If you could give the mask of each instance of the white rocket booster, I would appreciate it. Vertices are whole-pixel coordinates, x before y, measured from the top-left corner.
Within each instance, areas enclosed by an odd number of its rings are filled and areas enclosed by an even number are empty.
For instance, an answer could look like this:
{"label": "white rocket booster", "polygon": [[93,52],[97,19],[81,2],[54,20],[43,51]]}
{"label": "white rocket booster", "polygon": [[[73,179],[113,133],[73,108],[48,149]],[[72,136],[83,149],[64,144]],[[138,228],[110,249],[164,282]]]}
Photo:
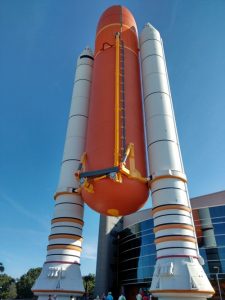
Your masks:
{"label": "white rocket booster", "polygon": [[157,260],[150,290],[154,296],[161,300],[172,299],[186,300],[191,299],[205,299],[213,295],[214,291],[201,265],[203,261],[199,254],[192,214],[186,183],[186,178],[183,167],[176,127],[172,103],[162,42],[159,32],[153,26],[148,23],[143,30],[140,37],[140,48],[142,68],[143,91],[145,112],[147,139],[147,148],[150,165],[150,182],[153,205],[153,210],[155,240],[157,255]]}
{"label": "white rocket booster", "polygon": [[84,292],[83,283],[80,270],[80,258],[82,242],[83,212],[83,201],[80,196],[76,191],[78,184],[74,177],[74,173],[77,171],[84,148],[86,137],[86,132],[91,84],[92,78],[93,56],[92,51],[86,47],[78,58],[71,106],[69,117],[63,157],[58,187],[55,196],[55,206],[54,215],[52,221],[51,233],[49,236],[49,244],[47,248],[47,256],[41,273],[39,277],[36,281],[32,289],[35,295],[39,295],[39,300],[47,300],[49,295],[56,296],[62,300],[68,299],[72,296],[82,296]]}

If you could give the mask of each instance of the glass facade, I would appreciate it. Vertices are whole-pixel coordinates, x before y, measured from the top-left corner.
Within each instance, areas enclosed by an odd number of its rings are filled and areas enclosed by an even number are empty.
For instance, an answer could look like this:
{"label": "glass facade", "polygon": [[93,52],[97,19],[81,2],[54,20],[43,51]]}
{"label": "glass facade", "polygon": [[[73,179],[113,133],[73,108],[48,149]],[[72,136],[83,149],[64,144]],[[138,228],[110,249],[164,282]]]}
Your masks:
{"label": "glass facade", "polygon": [[[127,294],[133,289],[134,294],[139,288],[146,289],[150,287],[151,279],[153,274],[156,256],[156,251],[154,243],[153,220],[149,219],[129,227],[120,232],[118,237],[119,243],[118,247],[119,257],[118,271],[120,286],[123,286]],[[218,280],[222,294],[225,300],[225,204],[224,206],[220,206],[193,210],[193,214],[200,253],[205,261],[205,265],[203,266],[207,275],[211,281],[217,293],[218,293]]]}

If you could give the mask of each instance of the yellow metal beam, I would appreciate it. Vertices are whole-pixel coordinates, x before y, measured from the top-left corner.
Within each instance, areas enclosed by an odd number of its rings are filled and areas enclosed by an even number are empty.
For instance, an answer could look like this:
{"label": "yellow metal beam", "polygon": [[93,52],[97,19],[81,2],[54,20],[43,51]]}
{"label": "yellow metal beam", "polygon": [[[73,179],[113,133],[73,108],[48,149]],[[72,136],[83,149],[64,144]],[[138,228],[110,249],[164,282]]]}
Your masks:
{"label": "yellow metal beam", "polygon": [[114,166],[118,166],[119,164],[119,150],[120,134],[119,122],[120,112],[119,108],[120,94],[120,33],[118,32],[115,37],[116,39],[115,47],[116,49],[115,69],[115,139],[114,158]]}
{"label": "yellow metal beam", "polygon": [[[140,181],[144,183],[148,183],[148,179],[144,177],[142,177],[141,173],[136,169],[135,164],[135,159],[134,144],[132,143],[130,143],[127,148],[126,152],[125,153],[125,157],[121,164],[120,165],[120,172],[125,175],[129,178],[135,179]],[[126,162],[128,158],[129,156],[129,168],[130,169],[126,168]]]}

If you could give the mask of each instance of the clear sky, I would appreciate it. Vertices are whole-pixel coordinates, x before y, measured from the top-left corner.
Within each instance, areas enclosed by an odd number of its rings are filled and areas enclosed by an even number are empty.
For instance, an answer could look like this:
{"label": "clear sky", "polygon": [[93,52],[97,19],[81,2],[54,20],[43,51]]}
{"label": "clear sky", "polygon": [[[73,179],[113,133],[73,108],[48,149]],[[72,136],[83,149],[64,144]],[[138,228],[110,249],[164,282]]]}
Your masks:
{"label": "clear sky", "polygon": [[[191,197],[218,191],[225,189],[225,35],[225,0],[135,0],[131,1],[91,0],[87,1],[73,0],[0,0],[0,142],[0,262],[4,263],[6,273],[14,277],[19,277],[32,267],[42,266],[45,259],[47,243],[54,203],[53,197],[58,181],[71,98],[75,67],[77,57],[86,45],[94,46],[95,29],[101,13],[108,7],[114,4],[121,4],[126,6],[132,11],[140,31],[146,22],[150,22],[160,31],[164,44],[176,118],[185,168],[189,181],[189,189]],[[82,260],[82,273],[95,272],[98,225],[99,215],[87,208],[85,212],[84,238]]]}

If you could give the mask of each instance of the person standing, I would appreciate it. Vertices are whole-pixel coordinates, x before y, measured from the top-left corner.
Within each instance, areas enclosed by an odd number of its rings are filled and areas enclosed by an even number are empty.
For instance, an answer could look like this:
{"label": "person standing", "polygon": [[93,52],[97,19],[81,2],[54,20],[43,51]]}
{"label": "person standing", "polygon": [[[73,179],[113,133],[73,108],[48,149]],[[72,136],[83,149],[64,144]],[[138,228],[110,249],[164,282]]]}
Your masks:
{"label": "person standing", "polygon": [[101,300],[106,300],[106,296],[104,292],[101,297]]}
{"label": "person standing", "polygon": [[136,300],[142,300],[142,296],[140,292],[140,290],[136,296]]}
{"label": "person standing", "polygon": [[123,293],[121,293],[118,299],[119,300],[126,300],[126,298]]}
{"label": "person standing", "polygon": [[111,292],[108,292],[108,294],[106,298],[106,300],[113,300],[113,297]]}
{"label": "person standing", "polygon": [[149,298],[146,292],[144,292],[143,299],[144,300],[149,300]]}

